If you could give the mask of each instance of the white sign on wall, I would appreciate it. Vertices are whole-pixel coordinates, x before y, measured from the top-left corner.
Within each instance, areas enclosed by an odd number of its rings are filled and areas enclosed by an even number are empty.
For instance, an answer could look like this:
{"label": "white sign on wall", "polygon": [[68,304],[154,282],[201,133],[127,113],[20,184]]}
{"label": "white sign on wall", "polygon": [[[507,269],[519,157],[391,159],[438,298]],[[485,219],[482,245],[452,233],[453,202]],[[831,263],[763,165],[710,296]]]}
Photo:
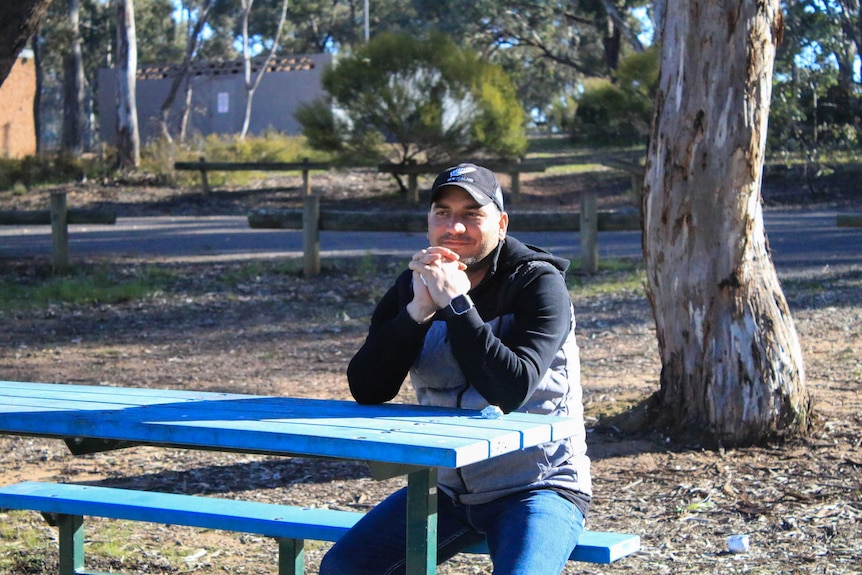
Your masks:
{"label": "white sign on wall", "polygon": [[229,111],[229,94],[226,92],[219,92],[217,95],[217,113],[222,114],[227,114]]}

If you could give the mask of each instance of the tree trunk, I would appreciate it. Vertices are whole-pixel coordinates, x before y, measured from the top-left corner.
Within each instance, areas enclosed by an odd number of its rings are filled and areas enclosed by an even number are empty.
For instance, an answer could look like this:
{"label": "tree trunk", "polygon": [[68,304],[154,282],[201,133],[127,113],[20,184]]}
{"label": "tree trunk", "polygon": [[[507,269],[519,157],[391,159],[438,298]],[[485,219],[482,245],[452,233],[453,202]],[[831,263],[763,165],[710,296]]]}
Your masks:
{"label": "tree trunk", "polygon": [[243,12],[242,19],[244,72],[246,95],[246,103],[243,123],[239,139],[245,139],[249,129],[254,94],[262,79],[279,46],[280,39],[286,19],[288,0],[283,0],[278,24],[271,48],[266,58],[256,73],[254,80],[251,79],[251,58],[249,46],[249,37],[248,24],[250,13],[254,0],[241,0]]}
{"label": "tree trunk", "polygon": [[137,116],[136,95],[137,51],[133,0],[115,0],[116,4],[118,96],[118,159],[119,167],[125,169],[137,169],[140,164],[140,143]]}
{"label": "tree trunk", "polygon": [[84,129],[86,121],[84,108],[85,98],[84,86],[85,80],[79,18],[80,9],[79,0],[68,0],[71,32],[72,36],[70,49],[64,60],[64,94],[63,119],[61,143],[62,149],[75,155],[80,155],[84,147]]}
{"label": "tree trunk", "polygon": [[[170,112],[183,81],[187,79],[189,69],[200,39],[201,34],[206,23],[211,9],[215,0],[204,0],[199,12],[195,23],[187,38],[185,55],[180,70],[172,80],[168,94],[160,109],[160,131],[163,138],[169,142],[173,141],[169,127]],[[185,121],[185,112],[180,120],[182,125]],[[186,94],[190,93],[191,87],[187,85]],[[181,134],[185,131],[181,126]],[[191,13],[189,10],[189,18]]]}
{"label": "tree trunk", "polygon": [[667,0],[663,35],[661,76],[649,149],[644,194],[644,254],[648,272],[648,294],[655,316],[662,367],[657,403],[666,425],[678,433],[689,432],[708,444],[730,446],[747,445],[806,431],[810,422],[810,403],[798,337],[769,253],[763,224],[760,191],[775,50],[783,32],[779,0]]}
{"label": "tree trunk", "polygon": [[39,154],[43,151],[42,129],[41,103],[44,81],[44,72],[42,68],[42,61],[41,50],[39,42],[39,27],[34,33],[31,45],[33,50],[36,75],[36,92],[34,96],[33,108],[34,124],[36,139],[36,153]]}
{"label": "tree trunk", "polygon": [[621,35],[618,27],[612,19],[608,18],[608,25],[607,34],[602,40],[605,57],[605,62],[608,70],[615,71],[618,69],[620,56],[621,44]]}
{"label": "tree trunk", "polygon": [[0,2],[0,86],[4,82],[15,63],[19,54],[38,27],[49,5],[51,0],[15,0],[13,1]]}
{"label": "tree trunk", "polygon": [[185,99],[181,115],[179,135],[179,141],[181,144],[186,142],[187,137],[192,106],[193,90],[193,85],[191,81],[186,83],[185,95]]}

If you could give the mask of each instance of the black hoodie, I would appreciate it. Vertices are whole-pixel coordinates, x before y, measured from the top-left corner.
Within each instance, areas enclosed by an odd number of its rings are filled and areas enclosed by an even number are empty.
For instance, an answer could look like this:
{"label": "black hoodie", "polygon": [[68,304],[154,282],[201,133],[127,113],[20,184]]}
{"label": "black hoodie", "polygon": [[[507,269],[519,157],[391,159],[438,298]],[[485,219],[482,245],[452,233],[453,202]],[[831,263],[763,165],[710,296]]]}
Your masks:
{"label": "black hoodie", "polygon": [[507,454],[455,470],[442,468],[438,471],[438,484],[445,493],[465,504],[481,504],[524,489],[545,488],[554,489],[578,506],[586,517],[591,491],[590,464],[586,449],[578,353],[574,332],[574,316],[563,274],[569,262],[508,237],[491,256],[492,265],[480,284],[469,292],[476,306],[462,315],[445,319],[440,312],[428,324],[417,324],[404,309],[412,299],[412,271],[402,273],[375,309],[366,341],[348,365],[348,378],[353,396],[360,403],[382,403],[395,397],[408,374],[421,405],[480,409],[493,404],[504,410],[557,415],[573,420],[579,431],[571,437]]}
{"label": "black hoodie", "polygon": [[[492,264],[486,276],[469,294],[476,306],[467,313],[448,320],[447,329],[453,353],[468,382],[491,404],[499,407],[505,412],[516,410],[528,400],[572,329],[570,301],[563,276],[570,262],[507,236],[494,252]],[[366,341],[351,361],[347,372],[351,393],[357,402],[365,404],[383,403],[395,397],[422,349],[431,323],[417,324],[405,310],[412,297],[412,272],[408,269],[403,272],[381,300],[373,313]],[[504,341],[495,334],[490,322],[507,315],[513,316],[515,327]],[[439,311],[434,321],[443,320]]]}

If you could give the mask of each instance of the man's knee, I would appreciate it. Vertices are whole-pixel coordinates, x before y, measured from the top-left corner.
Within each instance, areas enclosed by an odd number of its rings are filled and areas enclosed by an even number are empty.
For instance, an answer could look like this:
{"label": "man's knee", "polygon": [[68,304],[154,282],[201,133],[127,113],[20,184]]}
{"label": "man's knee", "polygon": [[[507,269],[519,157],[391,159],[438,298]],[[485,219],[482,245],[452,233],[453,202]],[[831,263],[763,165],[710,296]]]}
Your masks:
{"label": "man's knee", "polygon": [[321,561],[319,569],[319,575],[345,575],[350,572],[344,564],[337,551],[332,549],[325,554]]}

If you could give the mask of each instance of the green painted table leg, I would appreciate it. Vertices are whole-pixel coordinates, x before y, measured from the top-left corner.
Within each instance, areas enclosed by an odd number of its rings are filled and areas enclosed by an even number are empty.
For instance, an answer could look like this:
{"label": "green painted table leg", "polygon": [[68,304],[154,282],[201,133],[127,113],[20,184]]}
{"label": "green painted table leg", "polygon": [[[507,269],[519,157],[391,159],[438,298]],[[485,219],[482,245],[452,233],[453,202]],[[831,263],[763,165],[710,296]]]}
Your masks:
{"label": "green painted table leg", "polygon": [[278,575],[304,575],[304,561],[305,557],[304,550],[304,540],[300,539],[278,539],[279,551],[279,558]]}
{"label": "green painted table leg", "polygon": [[59,533],[59,575],[76,575],[84,566],[84,540],[83,517],[71,515],[59,515],[57,522]]}
{"label": "green painted table leg", "polygon": [[407,529],[407,546],[406,569],[407,575],[432,575],[436,574],[437,548],[437,469],[423,469],[408,474]]}

